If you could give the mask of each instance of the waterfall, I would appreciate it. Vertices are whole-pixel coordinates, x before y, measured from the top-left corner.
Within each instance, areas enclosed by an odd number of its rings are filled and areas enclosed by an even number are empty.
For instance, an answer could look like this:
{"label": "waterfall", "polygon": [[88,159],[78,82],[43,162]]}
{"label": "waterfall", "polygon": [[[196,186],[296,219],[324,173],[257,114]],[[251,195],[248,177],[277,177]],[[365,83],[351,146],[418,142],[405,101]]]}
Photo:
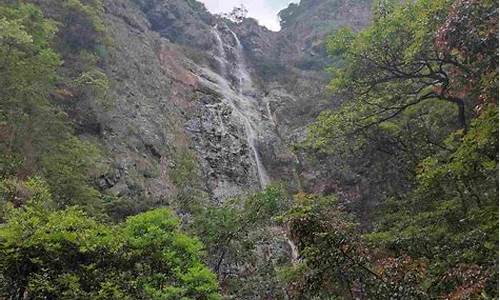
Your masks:
{"label": "waterfall", "polygon": [[[257,146],[259,139],[259,134],[265,130],[265,124],[271,123],[274,127],[276,121],[272,113],[269,101],[264,101],[264,108],[266,116],[263,116],[260,110],[260,105],[257,100],[253,95],[257,94],[255,90],[254,85],[246,64],[244,54],[244,49],[237,35],[233,31],[226,27],[225,29],[231,36],[235,46],[226,45],[216,25],[213,32],[217,46],[216,48],[217,52],[215,58],[219,64],[219,75],[208,69],[204,69],[205,75],[210,79],[203,81],[213,89],[221,94],[223,99],[232,109],[233,113],[241,122],[244,127],[247,142],[254,158],[261,188],[265,188],[270,182],[266,169],[260,157]],[[290,249],[290,256],[292,263],[297,263],[300,259],[299,250],[293,241],[283,232],[285,240]],[[237,82],[236,87],[227,80],[228,75],[236,76]],[[235,61],[231,64],[227,51],[230,51]]]}
{"label": "waterfall", "polygon": [[[216,59],[220,64],[220,70],[221,74],[216,74],[208,70],[204,70],[207,76],[212,77],[217,84],[205,80],[205,83],[211,85],[213,89],[219,92],[222,96],[224,101],[231,107],[234,114],[241,121],[244,128],[247,142],[253,156],[255,163],[261,188],[265,188],[269,184],[270,180],[265,167],[261,160],[257,145],[261,128],[262,118],[259,108],[259,104],[253,95],[256,94],[254,89],[252,80],[247,68],[244,57],[244,49],[238,37],[233,31],[226,27],[233,38],[235,46],[228,46],[235,58],[234,67],[230,62],[225,47],[224,41],[219,31],[217,26],[214,26],[213,32],[217,46],[217,52]],[[228,71],[238,80],[236,90],[225,78]]]}
{"label": "waterfall", "polygon": [[212,32],[215,38],[217,47],[217,52],[215,56],[214,56],[217,61],[218,61],[220,70],[221,76],[225,77],[227,72],[227,67],[226,69],[227,61],[225,60],[226,56],[226,52],[225,52],[223,40],[218,31],[218,25],[214,25],[216,26],[212,29]]}
{"label": "waterfall", "polygon": [[234,32],[230,30],[230,32],[236,44],[235,53],[237,67],[236,71],[239,81],[239,90],[241,94],[245,89],[252,89],[253,87],[252,79],[247,70],[246,63],[244,57],[244,49],[238,37]]}
{"label": "waterfall", "polygon": [[291,254],[291,259],[292,263],[294,263],[298,262],[300,258],[298,249],[297,247],[291,239],[287,238],[286,237],[286,241],[290,248]]}

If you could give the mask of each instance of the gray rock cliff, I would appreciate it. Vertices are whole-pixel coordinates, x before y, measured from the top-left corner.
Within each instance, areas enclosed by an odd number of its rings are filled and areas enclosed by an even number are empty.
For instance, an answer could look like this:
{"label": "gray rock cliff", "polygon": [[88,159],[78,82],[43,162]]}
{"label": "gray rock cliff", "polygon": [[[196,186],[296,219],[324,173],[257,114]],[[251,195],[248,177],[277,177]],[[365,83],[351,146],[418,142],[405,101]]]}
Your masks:
{"label": "gray rock cliff", "polygon": [[301,166],[300,155],[291,151],[293,144],[304,136],[304,129],[320,111],[332,103],[323,92],[328,78],[323,69],[329,63],[322,42],[325,36],[341,26],[359,28],[369,22],[370,4],[366,1],[332,0],[308,0],[284,10],[283,29],[279,32],[269,31],[250,18],[236,24],[210,14],[203,5],[195,1],[177,0],[105,0],[107,34],[112,40],[105,69],[111,81],[110,104],[106,109],[93,105],[99,123],[101,142],[111,155],[107,161],[108,171],[100,177],[99,184],[102,189],[135,201],[144,201],[153,205],[174,204],[187,195],[220,202],[229,197],[257,190],[273,181],[286,181],[291,189],[298,190],[302,181],[313,187],[306,165]]}

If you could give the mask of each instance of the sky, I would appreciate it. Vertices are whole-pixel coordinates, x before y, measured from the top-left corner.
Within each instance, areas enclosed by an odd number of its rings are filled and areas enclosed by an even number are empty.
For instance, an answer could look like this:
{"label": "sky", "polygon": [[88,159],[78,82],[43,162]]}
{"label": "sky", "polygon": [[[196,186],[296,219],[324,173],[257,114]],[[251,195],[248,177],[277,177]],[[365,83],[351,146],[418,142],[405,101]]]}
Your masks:
{"label": "sky", "polygon": [[277,15],[280,10],[287,7],[290,2],[298,2],[298,0],[198,0],[204,3],[208,10],[213,13],[221,13],[230,12],[233,7],[243,5],[249,10],[248,16],[257,19],[260,25],[265,26],[270,29],[276,31],[280,29],[278,16]]}

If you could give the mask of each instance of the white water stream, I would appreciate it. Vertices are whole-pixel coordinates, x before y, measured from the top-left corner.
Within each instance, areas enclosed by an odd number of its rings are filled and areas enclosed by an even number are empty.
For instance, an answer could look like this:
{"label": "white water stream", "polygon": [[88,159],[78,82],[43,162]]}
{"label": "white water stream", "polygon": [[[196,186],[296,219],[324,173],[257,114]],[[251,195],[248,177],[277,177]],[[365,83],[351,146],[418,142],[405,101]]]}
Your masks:
{"label": "white water stream", "polygon": [[292,263],[296,263],[299,261],[300,257],[298,249],[294,242],[291,239],[287,238],[286,239],[287,243],[289,246],[291,250],[291,259]]}
{"label": "white water stream", "polygon": [[[214,90],[221,94],[225,102],[231,107],[234,114],[244,125],[247,142],[253,154],[261,187],[264,188],[269,184],[270,180],[265,167],[261,160],[257,146],[258,141],[260,137],[259,134],[265,132],[264,122],[270,122],[276,126],[269,102],[265,102],[265,110],[268,117],[264,117],[259,109],[259,104],[255,96],[257,93],[247,68],[244,56],[244,49],[237,35],[228,28],[224,28],[231,36],[235,46],[225,42],[217,26],[212,30],[217,44],[217,55],[215,58],[219,64],[219,74],[207,69],[203,69],[207,78],[203,81]],[[300,259],[298,248],[292,240],[288,237],[286,233],[283,234],[290,249],[291,259],[292,263],[297,263]],[[227,78],[232,76],[236,78],[236,87]],[[226,48],[230,52],[231,56],[228,55]],[[230,63],[230,57],[235,61]]]}
{"label": "white water stream", "polygon": [[[253,95],[257,94],[247,68],[244,57],[243,47],[237,35],[228,28],[226,28],[232,36],[235,46],[225,43],[217,27],[212,30],[217,44],[217,55],[216,59],[219,63],[220,71],[220,75],[208,69],[203,69],[205,77],[203,82],[222,95],[223,101],[231,107],[234,115],[241,120],[245,130],[246,140],[254,158],[258,175],[260,186],[264,188],[269,184],[270,180],[265,167],[261,160],[257,145],[260,137],[258,132],[263,129],[262,124],[263,119],[259,109],[259,104]],[[226,78],[227,75],[233,75],[237,79],[236,88]],[[236,60],[231,64],[226,48],[230,51]],[[231,74],[226,73],[231,71]]]}

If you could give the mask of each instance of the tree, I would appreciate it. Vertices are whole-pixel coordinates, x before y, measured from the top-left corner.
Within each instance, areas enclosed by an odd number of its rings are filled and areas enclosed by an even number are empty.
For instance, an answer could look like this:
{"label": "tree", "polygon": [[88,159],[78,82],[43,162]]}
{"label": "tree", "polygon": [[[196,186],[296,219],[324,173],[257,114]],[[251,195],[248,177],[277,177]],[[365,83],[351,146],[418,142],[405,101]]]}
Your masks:
{"label": "tree", "polygon": [[385,213],[380,221],[378,232],[371,235],[372,239],[382,246],[393,251],[398,255],[406,254],[415,257],[419,257],[429,261],[428,292],[432,295],[440,295],[447,298],[459,297],[459,299],[472,298],[481,294],[494,298],[498,297],[497,283],[498,277],[498,108],[490,106],[472,122],[470,131],[463,137],[455,134],[450,136],[446,143],[451,152],[441,151],[425,159],[419,167],[417,187],[403,199],[394,199],[385,203]]}
{"label": "tree", "polygon": [[[52,46],[58,33],[56,21],[46,18],[38,6],[11,1],[0,5],[0,142],[0,180],[11,180],[15,177],[22,181],[34,175],[44,177],[60,207],[77,204],[84,206],[95,214],[100,204],[100,193],[92,186],[91,169],[99,159],[100,153],[95,145],[87,141],[83,141],[75,136],[72,123],[65,112],[55,104],[51,96],[57,93],[56,84],[62,80],[60,68],[62,63],[61,56]],[[78,86],[83,90],[99,83],[101,88],[105,89],[106,79],[93,80],[96,76],[79,77]]]}
{"label": "tree", "polygon": [[236,298],[283,298],[283,284],[277,280],[277,268],[284,264],[287,259],[286,254],[266,253],[273,250],[271,245],[279,242],[279,236],[276,236],[276,223],[273,218],[283,213],[288,208],[288,199],[283,187],[278,185],[274,185],[261,192],[242,197],[227,200],[221,207],[208,207],[203,209],[195,216],[194,229],[197,234],[207,246],[210,259],[209,263],[217,274],[222,287],[226,294]]}
{"label": "tree", "polygon": [[487,107],[491,103],[498,103],[498,17],[498,7],[495,1],[487,1],[477,0],[471,1],[457,0],[452,4],[445,22],[439,28],[436,35],[435,47],[443,57],[452,57],[459,63],[449,70],[453,75],[451,79],[455,88],[451,92],[457,96],[466,95],[474,101],[476,111],[480,111],[483,107]]}
{"label": "tree", "polygon": [[[449,102],[457,107],[458,126],[466,131],[473,106],[479,96],[474,85],[482,80],[478,74],[483,74],[485,68],[489,68],[490,64],[480,64],[470,60],[470,53],[459,54],[454,51],[443,51],[442,41],[447,22],[453,22],[455,12],[448,10],[453,1],[442,0],[438,1],[418,1],[414,4],[410,2],[399,6],[383,6],[387,9],[376,17],[372,26],[357,35],[345,29],[338,32],[327,44],[331,55],[341,55],[345,66],[333,70],[334,77],[330,86],[333,91],[351,98],[347,109],[357,107],[351,121],[355,131],[361,131],[398,117],[403,112],[420,103],[429,103],[433,101]],[[479,6],[483,8],[469,26],[476,26],[477,22],[488,25],[494,23],[494,15],[486,11],[495,11],[495,7],[485,1]],[[482,50],[482,54],[497,62],[498,55],[493,54],[496,48],[494,29],[488,27],[492,32],[488,34],[487,48]],[[469,40],[464,31],[458,37],[455,33],[454,39]],[[466,81],[471,88],[465,93],[463,86]]]}
{"label": "tree", "polygon": [[201,256],[203,244],[199,241],[188,236],[180,231],[180,222],[169,209],[157,209],[127,219],[122,229],[126,243],[126,248],[129,258],[128,268],[123,271],[131,271],[138,280],[138,285],[142,287],[147,297],[154,299],[219,299],[216,276],[204,266]]}
{"label": "tree", "polygon": [[242,4],[239,6],[234,7],[232,11],[229,13],[223,15],[223,17],[224,17],[236,23],[240,23],[246,18],[248,14],[248,9],[247,11],[246,7]]}
{"label": "tree", "polygon": [[6,221],[0,229],[0,296],[12,299],[219,299],[216,277],[203,263],[202,258],[203,245],[196,239],[181,232],[179,220],[167,209],[154,210],[129,218],[123,223],[115,226],[106,224],[88,216],[76,207],[58,211],[52,211],[45,205],[51,202],[50,193],[42,181],[32,181],[29,185],[31,197],[28,204],[20,208],[7,208]]}
{"label": "tree", "polygon": [[[0,68],[0,113],[2,133],[1,138],[2,153],[21,152],[19,148],[31,148],[30,144],[37,136],[35,131],[37,127],[33,125],[46,117],[51,108],[46,97],[52,88],[56,78],[56,72],[61,63],[58,54],[50,48],[49,44],[56,32],[55,23],[44,18],[39,9],[32,5],[25,5],[15,6],[1,5],[0,11]],[[55,115],[53,124],[58,123],[59,118]],[[24,161],[27,169],[30,162]],[[29,156],[35,154],[24,151]],[[34,157],[25,160],[33,161]]]}
{"label": "tree", "polygon": [[[361,189],[369,191],[366,197],[378,199],[390,194],[402,195],[412,189],[415,182],[415,169],[422,160],[436,152],[445,149],[444,141],[453,131],[460,130],[466,134],[471,119],[477,115],[485,103],[496,102],[498,81],[497,25],[495,26],[497,9],[493,1],[476,1],[474,5],[459,1],[423,1],[400,3],[393,1],[376,2],[373,25],[356,34],[346,29],[339,30],[328,42],[329,53],[337,59],[337,66],[331,68],[333,78],[329,86],[332,92],[343,100],[343,104],[336,110],[324,111],[310,128],[306,147],[317,153],[339,156],[336,169],[352,171],[342,177],[356,178],[361,175],[368,183]],[[484,47],[474,47],[478,43]]]}
{"label": "tree", "polygon": [[[313,226],[312,235],[300,230],[298,244],[306,237],[307,246],[302,247],[306,272],[299,272],[299,285],[305,282],[305,292],[332,294],[330,288],[359,277],[363,294],[376,298],[388,298],[396,292],[404,291],[404,298],[488,299],[498,297],[497,283],[498,279],[498,62],[498,9],[495,1],[434,1],[421,0],[398,5],[389,0],[377,5],[373,25],[358,34],[342,29],[328,42],[331,55],[340,55],[342,65],[333,69],[334,77],[329,87],[346,101],[338,111],[324,112],[310,128],[307,146],[315,152],[347,159],[347,169],[370,180],[377,179],[392,182],[387,184],[374,180],[368,191],[378,190],[377,185],[383,184],[382,194],[369,193],[369,198],[379,198],[381,211],[371,233],[354,240],[340,228],[331,225],[336,217],[325,215],[327,208],[313,214],[311,208],[290,221],[298,223],[297,227]],[[328,247],[335,249],[351,249],[351,263],[346,265],[338,251],[326,251]],[[371,289],[373,279],[391,283],[381,290]],[[368,278],[356,271],[362,261],[364,274],[371,274]],[[321,261],[332,262],[323,268]],[[344,287],[346,293],[353,289]],[[308,255],[311,248],[315,255]]]}
{"label": "tree", "polygon": [[359,297],[368,297],[368,299],[420,299],[425,295],[415,282],[409,279],[411,274],[420,280],[424,277],[418,262],[410,258],[397,266],[380,268],[384,260],[399,260],[378,252],[367,244],[363,239],[352,216],[341,206],[336,198],[332,196],[323,197],[315,195],[296,194],[294,207],[281,218],[290,228],[291,235],[300,253],[300,261],[283,272],[283,276],[288,280],[292,299],[338,299],[355,299]]}

